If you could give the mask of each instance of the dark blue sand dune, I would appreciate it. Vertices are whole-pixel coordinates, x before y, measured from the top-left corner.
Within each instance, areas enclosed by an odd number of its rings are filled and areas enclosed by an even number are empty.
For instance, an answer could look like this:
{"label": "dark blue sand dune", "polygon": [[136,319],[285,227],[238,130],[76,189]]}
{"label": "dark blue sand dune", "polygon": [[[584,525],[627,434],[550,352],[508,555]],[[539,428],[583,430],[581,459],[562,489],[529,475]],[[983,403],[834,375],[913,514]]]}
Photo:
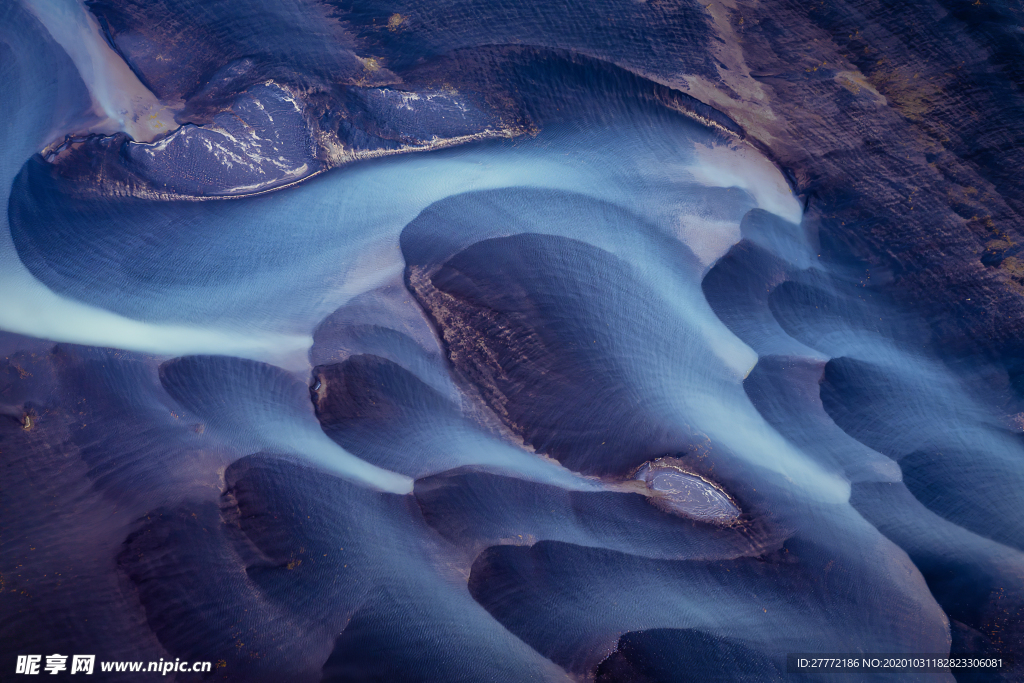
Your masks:
{"label": "dark blue sand dune", "polygon": [[[1021,579],[1019,568],[1024,559],[1018,551],[990,541],[942,519],[922,505],[905,486],[897,483],[855,484],[850,502],[885,535],[905,549],[928,582],[931,591],[950,618],[953,651],[997,655],[1003,652],[1006,643],[1017,642],[1021,636]],[[979,672],[965,680],[1013,680],[1014,674],[1007,674],[1000,678]]]}
{"label": "dark blue sand dune", "polygon": [[[895,647],[945,647],[945,625],[928,617],[935,607],[893,593],[868,578],[875,570],[854,566],[815,544],[793,542],[767,557],[716,562],[654,560],[556,542],[540,542],[531,547],[497,546],[477,558],[469,584],[472,594],[495,618],[534,647],[573,673],[594,670],[598,653],[611,651],[622,632],[666,627],[707,629],[732,639],[749,639],[776,662],[779,654],[804,645],[816,651],[827,643],[840,646],[842,651],[879,648],[883,643]],[[824,613],[811,608],[827,596],[831,609]],[[719,598],[712,608],[703,597],[710,592]]]}
{"label": "dark blue sand dune", "polygon": [[[981,535],[1018,549],[1024,549],[1024,512],[1019,504],[1019,495],[1024,485],[1024,445],[1019,434],[990,422],[969,396],[951,392],[938,394],[946,401],[929,398],[926,403],[921,400],[923,392],[908,381],[915,383],[928,376],[920,370],[911,378],[890,367],[885,369],[848,358],[837,358],[826,364],[821,386],[823,404],[838,425],[853,436],[892,456],[900,465],[907,488],[927,507],[948,520]],[[876,388],[884,372],[884,389]],[[872,386],[869,396],[857,395]],[[872,425],[869,433],[865,428],[866,422]]]}
{"label": "dark blue sand dune", "polygon": [[628,633],[618,640],[618,648],[598,666],[596,680],[600,683],[607,681],[621,681],[625,683],[672,680],[685,670],[687,679],[695,681],[782,681],[784,672],[772,659],[738,641],[718,637],[692,629],[652,629]]}
{"label": "dark blue sand dune", "polygon": [[137,518],[155,507],[178,505],[183,498],[211,498],[217,496],[218,469],[242,455],[225,442],[196,433],[197,422],[190,421],[160,388],[153,362],[130,354],[27,340],[5,334],[3,338],[2,415],[0,422],[0,450],[5,455],[2,483],[2,546],[0,571],[5,589],[0,594],[4,654],[41,652],[93,653],[105,660],[142,658],[155,661],[166,655],[131,590],[126,591],[118,572],[112,571]]}
{"label": "dark blue sand dune", "polygon": [[149,627],[167,653],[166,659],[225,661],[236,680],[271,681],[314,675],[309,660],[321,654],[309,638],[299,638],[303,622],[284,612],[256,589],[245,564],[262,560],[235,525],[225,525],[216,502],[207,501],[170,508],[155,508],[139,521],[138,528],[127,537],[117,558],[118,570],[133,586]]}
{"label": "dark blue sand dune", "polygon": [[624,634],[619,640],[617,651],[598,666],[596,681],[600,683],[612,681],[627,683],[643,683],[673,679],[684,671],[690,680],[771,681],[784,681],[784,670],[771,658],[739,641],[714,636],[700,630],[686,629],[654,629]]}
{"label": "dark blue sand dune", "polygon": [[[218,509],[207,506],[195,519],[185,510],[163,511],[140,521],[142,529],[127,540],[118,564],[139,586],[150,621],[166,648],[177,656],[214,659],[217,652],[234,654],[226,670],[231,680],[278,680],[282,677],[305,680],[313,674],[303,668],[326,661],[324,676],[332,680],[331,648],[338,652],[357,643],[360,656],[344,658],[356,677],[392,675],[392,680],[420,680],[433,677],[469,681],[495,675],[508,681],[524,675],[558,680],[557,669],[494,624],[471,600],[458,570],[460,561],[435,543],[424,542],[423,521],[410,498],[370,491],[281,460],[255,456],[238,461],[225,472],[226,489]],[[182,571],[197,564],[206,567],[207,583],[197,585]],[[229,614],[208,609],[215,590]],[[457,656],[466,650],[485,654],[478,659]],[[275,668],[252,663],[264,659],[276,661]],[[178,626],[183,620],[194,625],[190,630]],[[149,545],[163,534],[168,540]]]}
{"label": "dark blue sand dune", "polygon": [[[661,282],[676,291],[691,289],[701,266],[682,244],[670,242],[636,217],[607,205],[572,196],[519,190],[458,197],[427,210],[403,232],[402,244],[408,265],[406,281],[439,330],[447,355],[459,373],[474,384],[493,411],[527,443],[557,459],[571,469],[589,473],[622,475],[657,455],[686,450],[699,438],[680,424],[674,403],[686,397],[672,396],[665,370],[681,369],[685,355],[708,353],[692,339],[699,334],[692,319],[673,316],[668,302],[652,289],[651,280],[659,277],[658,261],[646,262],[639,272],[614,254],[578,240],[531,232],[537,230],[604,234],[618,252],[639,248],[676,267],[663,273],[676,282]],[[480,241],[455,253],[484,215],[497,234],[527,230],[528,234]],[[571,225],[558,226],[554,207],[560,203],[575,206]],[[712,365],[702,368],[708,382],[723,381]],[[635,241],[628,247],[618,241],[627,230]],[[444,224],[445,242],[433,237]]]}
{"label": "dark blue sand dune", "polygon": [[582,546],[610,549],[645,557],[672,559],[712,559],[768,553],[781,547],[780,530],[749,523],[726,528],[685,518],[657,508],[637,492],[587,491],[567,491],[559,487],[514,479],[489,473],[470,471],[453,471],[416,481],[414,494],[427,523],[448,540],[482,550],[488,546],[504,543],[528,545],[540,540],[562,541]]}
{"label": "dark blue sand dune", "polygon": [[[526,235],[481,242],[447,260],[422,284],[416,279],[436,265],[407,249],[410,266],[409,284],[441,330],[450,357],[457,370],[477,385],[493,410],[530,445],[558,459],[571,469],[595,474],[626,473],[654,455],[688,449],[687,435],[667,418],[658,419],[659,406],[646,404],[630,377],[632,368],[653,367],[656,356],[643,348],[623,349],[617,334],[623,315],[641,329],[651,330],[659,305],[654,293],[642,287],[601,291],[600,281],[615,283],[631,277],[611,255],[584,244],[540,235]],[[665,335],[685,337],[685,329],[668,327]],[[573,264],[572,278],[559,277]],[[630,305],[640,302],[652,304],[647,310]],[[658,348],[658,338],[642,340]]]}

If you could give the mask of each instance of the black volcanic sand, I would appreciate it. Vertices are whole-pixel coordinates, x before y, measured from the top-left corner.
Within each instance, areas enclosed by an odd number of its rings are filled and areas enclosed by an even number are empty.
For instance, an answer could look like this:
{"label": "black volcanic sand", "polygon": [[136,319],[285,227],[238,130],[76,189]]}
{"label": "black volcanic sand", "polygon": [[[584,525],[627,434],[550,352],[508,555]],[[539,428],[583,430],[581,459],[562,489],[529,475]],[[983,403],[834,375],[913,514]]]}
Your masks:
{"label": "black volcanic sand", "polygon": [[160,389],[154,360],[125,352],[47,343],[4,334],[1,389],[0,450],[5,458],[1,492],[3,552],[0,559],[3,660],[13,665],[15,653],[92,653],[105,660],[159,659],[168,653],[147,626],[136,596],[121,583],[113,561],[137,520],[155,505],[178,505],[183,498],[211,498],[203,492],[218,485],[218,468],[243,455],[221,440],[200,434],[199,424]]}
{"label": "black volcanic sand", "polygon": [[[457,197],[426,211],[403,231],[402,245],[407,264],[407,284],[438,329],[448,357],[458,372],[476,386],[491,409],[528,444],[582,473],[623,475],[656,455],[686,450],[692,439],[655,405],[644,405],[643,393],[630,369],[615,368],[620,344],[628,344],[608,322],[627,311],[643,320],[645,334],[656,326],[658,294],[644,288],[631,274],[629,265],[609,253],[586,243],[554,235],[528,234],[480,241],[452,255],[445,252],[453,247],[432,236],[441,223],[457,246],[458,235],[472,234],[471,217],[482,213],[468,196],[466,212],[459,214]],[[637,302],[649,302],[650,309],[634,310]],[[678,243],[681,260],[693,259]],[[550,195],[541,193],[537,201],[551,201]],[[635,217],[623,215],[620,221],[634,223]],[[657,331],[669,337],[675,331],[669,328]],[[657,340],[635,340],[656,347]],[[641,347],[636,354],[654,353]],[[451,226],[461,218],[466,225]]]}

